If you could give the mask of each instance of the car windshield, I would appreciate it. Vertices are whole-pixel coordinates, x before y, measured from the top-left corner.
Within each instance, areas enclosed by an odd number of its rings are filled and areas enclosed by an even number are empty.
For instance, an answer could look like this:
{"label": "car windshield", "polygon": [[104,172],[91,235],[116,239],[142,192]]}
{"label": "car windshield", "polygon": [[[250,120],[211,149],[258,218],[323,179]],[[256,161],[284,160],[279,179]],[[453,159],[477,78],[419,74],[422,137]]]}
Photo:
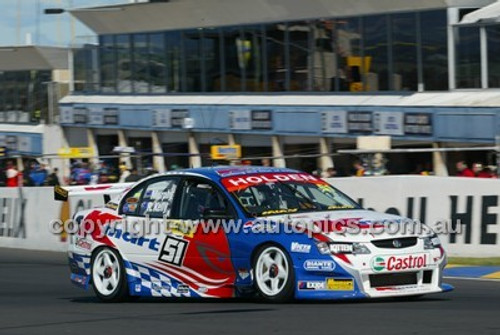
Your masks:
{"label": "car windshield", "polygon": [[356,209],[360,208],[358,204],[344,194],[322,180],[306,174],[282,174],[278,175],[255,175],[237,178],[228,178],[221,180],[226,189],[233,194],[245,211],[253,216],[267,216],[272,215],[315,211]]}

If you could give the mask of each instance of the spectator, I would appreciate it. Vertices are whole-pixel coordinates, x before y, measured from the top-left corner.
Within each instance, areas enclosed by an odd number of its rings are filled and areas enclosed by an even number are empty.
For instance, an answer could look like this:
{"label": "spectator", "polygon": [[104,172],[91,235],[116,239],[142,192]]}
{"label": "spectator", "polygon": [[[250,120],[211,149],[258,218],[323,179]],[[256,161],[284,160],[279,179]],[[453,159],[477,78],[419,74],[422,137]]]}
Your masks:
{"label": "spectator", "polygon": [[266,158],[265,158],[261,160],[261,165],[264,167],[269,167],[271,166],[271,162],[270,159]]}
{"label": "spectator", "polygon": [[131,169],[129,176],[128,176],[123,180],[126,182],[135,182],[140,180],[141,178],[138,173],[137,169],[136,168],[132,168],[134,169]]}
{"label": "spectator", "polygon": [[48,176],[46,180],[46,184],[49,186],[56,186],[60,185],[59,179],[57,173],[58,175],[58,168],[54,168],[52,173],[48,175]]}
{"label": "spectator", "polygon": [[469,169],[467,165],[464,161],[460,161],[456,163],[456,166],[457,172],[456,176],[463,177],[475,177],[475,176],[474,172],[470,169]]}
{"label": "spectator", "polygon": [[480,163],[477,162],[473,164],[472,169],[473,172],[477,178],[492,178],[492,174],[489,168],[487,167],[485,167]]}
{"label": "spectator", "polygon": [[328,167],[323,175],[323,178],[333,178],[337,176],[337,172],[334,167]]}
{"label": "spectator", "polygon": [[44,184],[48,174],[46,170],[40,165],[36,165],[36,163],[34,169],[31,170],[29,174],[29,179],[31,180],[31,184],[34,186],[41,186]]}
{"label": "spectator", "polygon": [[322,170],[319,168],[317,168],[312,171],[312,175],[317,177],[321,177],[322,173]]}
{"label": "spectator", "polygon": [[358,177],[366,175],[365,174],[365,169],[364,167],[360,161],[356,161],[353,163],[354,173],[353,175]]}
{"label": "spectator", "polygon": [[120,171],[120,176],[119,183],[124,183],[127,177],[129,177],[131,173],[130,172],[128,169],[127,165],[124,163],[123,163],[119,165]]}
{"label": "spectator", "polygon": [[14,166],[13,162],[9,161],[7,164],[6,175],[6,186],[9,187],[18,187],[19,185],[20,174],[15,166]]}

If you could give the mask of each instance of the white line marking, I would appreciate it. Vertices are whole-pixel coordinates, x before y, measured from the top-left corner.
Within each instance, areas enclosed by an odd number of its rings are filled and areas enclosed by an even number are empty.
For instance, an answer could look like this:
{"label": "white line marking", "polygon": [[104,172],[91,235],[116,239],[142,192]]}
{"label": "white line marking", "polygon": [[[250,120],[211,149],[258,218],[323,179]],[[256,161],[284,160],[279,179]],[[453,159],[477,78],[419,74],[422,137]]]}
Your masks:
{"label": "white line marking", "polygon": [[449,279],[456,279],[465,280],[478,281],[495,282],[500,283],[500,279],[486,278],[477,278],[459,277],[455,277],[445,276],[442,278]]}

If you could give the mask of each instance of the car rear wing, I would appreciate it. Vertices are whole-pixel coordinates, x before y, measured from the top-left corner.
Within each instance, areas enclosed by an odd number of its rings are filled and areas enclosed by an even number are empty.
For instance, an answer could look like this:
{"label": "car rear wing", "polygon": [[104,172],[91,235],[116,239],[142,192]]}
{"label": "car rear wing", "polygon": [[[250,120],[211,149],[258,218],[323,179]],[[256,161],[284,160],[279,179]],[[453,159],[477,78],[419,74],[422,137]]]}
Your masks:
{"label": "car rear wing", "polygon": [[117,195],[122,193],[128,190],[135,183],[118,183],[114,184],[103,184],[95,185],[73,186],[64,187],[60,186],[54,186],[54,200],[66,202],[70,197],[79,196],[99,195],[103,195],[105,203],[109,202],[112,195]]}

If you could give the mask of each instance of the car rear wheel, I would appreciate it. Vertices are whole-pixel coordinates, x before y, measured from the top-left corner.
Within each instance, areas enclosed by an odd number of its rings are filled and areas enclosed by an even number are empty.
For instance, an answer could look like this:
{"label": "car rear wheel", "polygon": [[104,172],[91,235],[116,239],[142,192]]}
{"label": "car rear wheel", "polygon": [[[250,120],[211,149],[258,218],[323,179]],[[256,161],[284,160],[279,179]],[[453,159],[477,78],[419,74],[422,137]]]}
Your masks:
{"label": "car rear wheel", "polygon": [[120,257],[117,251],[109,248],[101,248],[93,255],[91,264],[92,274],[92,284],[95,292],[99,299],[105,302],[119,302],[125,300],[128,295],[128,290],[125,271]]}
{"label": "car rear wheel", "polygon": [[274,245],[265,245],[257,251],[254,264],[255,284],[257,290],[261,297],[268,301],[277,302],[282,302],[290,300],[293,296],[294,292],[294,272],[292,262],[286,251],[279,247]]}

